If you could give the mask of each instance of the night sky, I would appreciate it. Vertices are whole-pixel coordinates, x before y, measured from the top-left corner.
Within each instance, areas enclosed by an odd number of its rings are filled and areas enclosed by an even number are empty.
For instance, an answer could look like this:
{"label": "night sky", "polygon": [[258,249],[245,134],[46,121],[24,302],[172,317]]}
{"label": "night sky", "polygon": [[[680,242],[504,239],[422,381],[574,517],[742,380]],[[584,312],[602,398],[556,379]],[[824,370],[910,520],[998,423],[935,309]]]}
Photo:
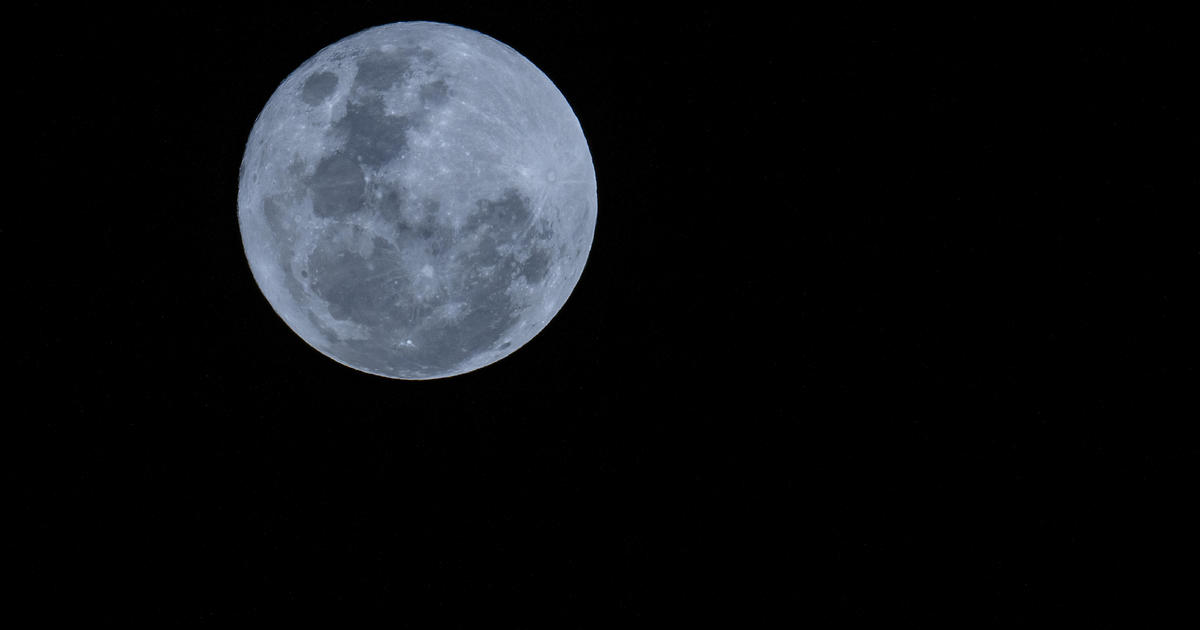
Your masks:
{"label": "night sky", "polygon": [[[1116,628],[1123,613],[1170,615],[1195,597],[1195,581],[1167,577],[1196,565],[1196,448],[1198,199],[1196,41],[1179,16],[1108,13],[785,12],[776,5],[696,5],[684,12],[615,10],[604,3],[172,3],[159,9],[69,8],[39,1],[9,28],[32,41],[8,56],[9,144],[16,149],[4,234],[12,335],[6,521],[17,526],[5,569],[21,586],[7,595],[41,617],[174,623],[339,619],[407,627],[815,627],[948,622],[960,627],[1024,627],[1052,620]],[[532,342],[497,363],[454,379],[392,381],[343,367],[309,347],[276,316],[254,282],[241,245],[236,204],[239,163],[254,119],[281,80],[324,46],[371,26],[406,20],[438,20],[481,31],[515,48],[550,77],[578,115],[596,166],[599,214],[591,258],[568,304]]]}

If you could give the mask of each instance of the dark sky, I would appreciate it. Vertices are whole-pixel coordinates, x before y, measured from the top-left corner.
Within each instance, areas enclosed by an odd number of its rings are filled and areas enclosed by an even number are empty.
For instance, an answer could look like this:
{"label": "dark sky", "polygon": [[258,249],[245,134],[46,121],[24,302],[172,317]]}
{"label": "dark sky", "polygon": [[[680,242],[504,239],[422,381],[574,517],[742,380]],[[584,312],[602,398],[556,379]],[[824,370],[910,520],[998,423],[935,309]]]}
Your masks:
{"label": "dark sky", "polygon": [[[902,621],[1010,628],[1053,617],[1115,624],[1121,611],[1171,611],[1195,591],[1164,576],[1196,565],[1195,521],[1185,510],[1195,487],[1197,198],[1196,43],[1177,15],[849,12],[789,14],[747,4],[642,13],[583,3],[289,3],[282,5],[206,2],[143,10],[96,7],[83,14],[36,2],[32,18],[9,25],[39,43],[9,57],[17,169],[4,230],[16,342],[8,514],[21,530],[9,565],[40,614],[181,622],[365,617],[406,627],[686,627],[714,620],[828,627]],[[282,79],[320,48],[370,26],[405,20],[438,20],[478,30],[509,44],[543,69],[572,104],[590,144],[599,186],[599,218],[588,266],[567,305],[541,334],[506,360],[461,377],[427,382],[392,381],[346,369],[312,350],[275,315],[251,278],[236,223],[237,167],[255,116]]]}

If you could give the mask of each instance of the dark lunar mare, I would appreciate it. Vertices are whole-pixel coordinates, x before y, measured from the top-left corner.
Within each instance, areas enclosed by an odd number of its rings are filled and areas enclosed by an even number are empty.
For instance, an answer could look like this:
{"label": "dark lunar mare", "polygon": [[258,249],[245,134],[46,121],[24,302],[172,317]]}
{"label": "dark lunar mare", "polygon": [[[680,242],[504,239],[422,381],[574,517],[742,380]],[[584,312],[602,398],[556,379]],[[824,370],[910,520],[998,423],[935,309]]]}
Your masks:
{"label": "dark lunar mare", "polygon": [[311,74],[307,79],[304,84],[301,91],[301,98],[306,104],[314,106],[324,102],[336,89],[338,83],[338,79],[337,75],[331,72],[323,71]]}

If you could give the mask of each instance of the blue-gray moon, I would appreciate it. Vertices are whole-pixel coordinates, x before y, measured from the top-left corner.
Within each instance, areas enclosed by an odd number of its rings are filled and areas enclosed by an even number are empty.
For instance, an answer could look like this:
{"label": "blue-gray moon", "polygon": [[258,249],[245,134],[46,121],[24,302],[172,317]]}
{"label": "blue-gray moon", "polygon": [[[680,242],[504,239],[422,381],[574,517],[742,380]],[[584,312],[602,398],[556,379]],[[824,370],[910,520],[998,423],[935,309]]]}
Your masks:
{"label": "blue-gray moon", "polygon": [[579,280],[591,248],[597,213],[596,181],[591,155],[579,122],[564,96],[541,70],[510,47],[474,30],[432,22],[401,22],[368,29],[332,44],[302,64],[277,88],[254,123],[240,167],[237,216],[246,255],[255,280],[275,312],[305,342],[339,363],[371,374],[400,379],[435,379],[462,374],[498,361],[530,341],[560,311]]}

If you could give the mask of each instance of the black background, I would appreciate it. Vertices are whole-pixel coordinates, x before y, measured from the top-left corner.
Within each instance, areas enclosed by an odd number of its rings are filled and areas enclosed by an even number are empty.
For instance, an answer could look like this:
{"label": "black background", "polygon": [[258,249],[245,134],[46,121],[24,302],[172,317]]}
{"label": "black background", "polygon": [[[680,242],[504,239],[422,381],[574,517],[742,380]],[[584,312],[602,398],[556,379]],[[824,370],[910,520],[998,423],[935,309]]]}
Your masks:
{"label": "black background", "polygon": [[[9,516],[19,527],[8,569],[24,587],[9,594],[41,615],[179,622],[369,617],[406,627],[619,627],[721,620],[829,627],[913,620],[969,627],[1041,625],[1050,617],[1121,628],[1120,613],[1165,614],[1194,599],[1195,396],[1197,227],[1195,46],[1178,15],[851,11],[792,15],[748,4],[659,13],[561,1],[507,6],[391,2],[265,5],[209,2],[155,9],[76,9],[45,2],[11,27],[31,40],[8,56],[17,152],[4,234],[15,336]],[[576,110],[596,163],[600,214],[588,267],[567,305],[539,336],[504,361],[457,378],[425,382],[390,381],[342,367],[308,347],[276,317],[249,274],[235,218],[238,167],[254,118],[281,80],[322,47],[372,25],[428,19],[474,28],[511,45],[546,72]]]}

